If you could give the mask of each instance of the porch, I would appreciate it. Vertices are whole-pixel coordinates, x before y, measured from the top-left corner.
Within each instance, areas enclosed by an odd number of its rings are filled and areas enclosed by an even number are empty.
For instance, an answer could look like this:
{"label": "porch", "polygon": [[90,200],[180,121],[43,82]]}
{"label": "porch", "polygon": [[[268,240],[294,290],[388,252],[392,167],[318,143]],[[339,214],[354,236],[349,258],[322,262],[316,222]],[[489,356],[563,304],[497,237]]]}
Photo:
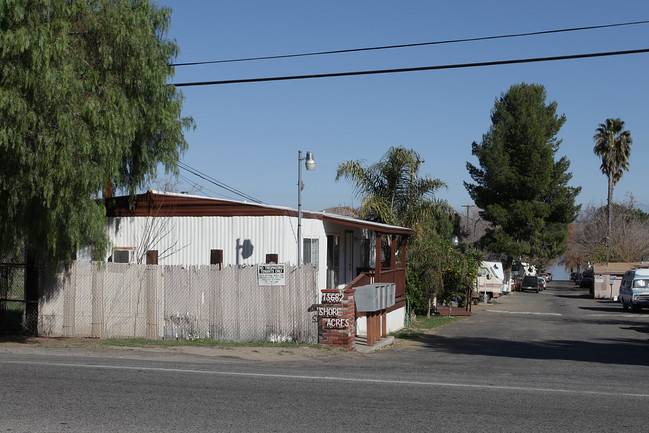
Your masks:
{"label": "porch", "polygon": [[[404,327],[407,300],[405,288],[406,284],[406,260],[407,256],[406,249],[407,234],[385,233],[375,232],[375,246],[376,258],[374,262],[381,265],[361,273],[345,287],[345,291],[370,284],[391,283],[395,285],[395,300],[394,305],[382,310],[371,312],[362,312],[356,311],[356,335],[366,342],[369,347],[386,338],[389,333]],[[386,260],[382,260],[382,239],[385,235],[390,237],[389,254]],[[397,253],[399,249],[401,253],[401,260],[397,264]]]}

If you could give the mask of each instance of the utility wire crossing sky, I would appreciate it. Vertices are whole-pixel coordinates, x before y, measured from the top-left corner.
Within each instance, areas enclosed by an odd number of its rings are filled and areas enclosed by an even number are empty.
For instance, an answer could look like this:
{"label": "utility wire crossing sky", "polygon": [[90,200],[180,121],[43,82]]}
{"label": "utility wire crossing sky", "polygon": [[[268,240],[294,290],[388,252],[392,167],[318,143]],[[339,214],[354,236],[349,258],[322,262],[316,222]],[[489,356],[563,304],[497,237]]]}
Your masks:
{"label": "utility wire crossing sky", "polygon": [[189,149],[183,154],[183,182],[190,176],[205,193],[216,184],[219,196],[296,207],[297,150],[313,152],[318,166],[304,176],[303,209],[316,210],[361,204],[352,184],[334,179],[340,162],[361,159],[368,165],[378,161],[392,145],[413,148],[425,161],[419,175],[442,179],[449,187],[435,195],[457,209],[473,204],[463,184],[471,181],[465,163],[477,164],[470,147],[491,127],[490,116],[494,101],[512,85],[524,82],[544,85],[548,103],[557,102],[557,112],[568,119],[556,137],[562,141],[556,157],[566,156],[571,163],[572,186],[583,186],[578,203],[599,206],[606,201],[606,177],[598,170],[601,162],[593,152],[595,128],[607,118],[621,117],[634,140],[629,169],[616,187],[614,200],[649,209],[649,195],[644,167],[649,163],[649,81],[645,72],[649,69],[649,21],[646,1],[622,0],[613,7],[605,0],[525,2],[504,0],[441,3],[375,0],[371,6],[353,2],[236,2],[161,0],[160,5],[172,9],[169,39],[176,40],[181,50],[175,61],[173,82],[184,91],[183,115],[194,117],[197,128],[186,133]]}
{"label": "utility wire crossing sky", "polygon": [[602,25],[540,31],[513,34],[466,38],[449,40],[403,44],[358,48],[325,51],[269,56],[254,57],[239,59],[234,59],[203,61],[170,64],[170,66],[191,66],[226,63],[266,60],[325,55],[370,51],[424,46],[481,41],[532,36],[545,35],[549,34],[599,29],[642,24],[648,24],[649,20],[639,21]]}
{"label": "utility wire crossing sky", "polygon": [[561,56],[542,57],[469,63],[459,64],[429,66],[402,68],[331,73],[300,75],[272,77],[242,79],[211,81],[179,83],[174,83],[174,86],[179,87],[234,84],[305,79],[326,78],[349,76],[412,72],[449,69],[456,69],[529,63],[580,59],[645,53],[649,53],[649,48],[642,49],[608,52],[577,54]]}

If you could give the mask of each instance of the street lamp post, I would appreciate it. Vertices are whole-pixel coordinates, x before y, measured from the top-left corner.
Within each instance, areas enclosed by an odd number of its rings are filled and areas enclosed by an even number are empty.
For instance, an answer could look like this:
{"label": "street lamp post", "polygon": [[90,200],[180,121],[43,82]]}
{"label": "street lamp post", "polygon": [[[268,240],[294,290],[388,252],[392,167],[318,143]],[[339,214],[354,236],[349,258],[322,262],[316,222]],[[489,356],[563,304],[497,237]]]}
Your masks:
{"label": "street lamp post", "polygon": [[302,157],[302,152],[300,149],[298,152],[298,216],[297,239],[297,266],[300,267],[302,260],[302,226],[301,193],[303,188],[301,162],[305,160],[305,168],[310,171],[315,169],[316,164],[312,152],[306,151],[306,157]]}

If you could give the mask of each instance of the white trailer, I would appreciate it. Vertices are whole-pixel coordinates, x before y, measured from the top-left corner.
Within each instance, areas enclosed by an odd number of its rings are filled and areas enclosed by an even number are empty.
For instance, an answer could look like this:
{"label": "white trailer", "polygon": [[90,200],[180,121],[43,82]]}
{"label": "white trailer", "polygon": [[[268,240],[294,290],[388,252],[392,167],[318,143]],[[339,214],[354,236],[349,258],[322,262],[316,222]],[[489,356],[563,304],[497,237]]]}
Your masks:
{"label": "white trailer", "polygon": [[483,261],[481,264],[476,281],[475,290],[477,292],[477,296],[482,301],[488,301],[489,299],[496,298],[504,294],[509,290],[507,285],[504,280],[504,272],[502,263],[500,262]]}

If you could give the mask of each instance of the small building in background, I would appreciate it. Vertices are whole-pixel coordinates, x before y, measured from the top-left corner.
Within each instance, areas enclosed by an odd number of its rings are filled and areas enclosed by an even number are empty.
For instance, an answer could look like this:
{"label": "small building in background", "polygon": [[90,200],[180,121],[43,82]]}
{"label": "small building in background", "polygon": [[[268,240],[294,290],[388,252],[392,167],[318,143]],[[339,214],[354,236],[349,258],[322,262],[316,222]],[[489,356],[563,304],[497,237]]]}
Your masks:
{"label": "small building in background", "polygon": [[620,285],[625,272],[631,269],[649,266],[649,263],[643,262],[616,262],[614,263],[597,263],[592,266],[593,280],[594,280],[593,289],[593,295],[595,299],[608,299],[616,301],[618,300]]}

